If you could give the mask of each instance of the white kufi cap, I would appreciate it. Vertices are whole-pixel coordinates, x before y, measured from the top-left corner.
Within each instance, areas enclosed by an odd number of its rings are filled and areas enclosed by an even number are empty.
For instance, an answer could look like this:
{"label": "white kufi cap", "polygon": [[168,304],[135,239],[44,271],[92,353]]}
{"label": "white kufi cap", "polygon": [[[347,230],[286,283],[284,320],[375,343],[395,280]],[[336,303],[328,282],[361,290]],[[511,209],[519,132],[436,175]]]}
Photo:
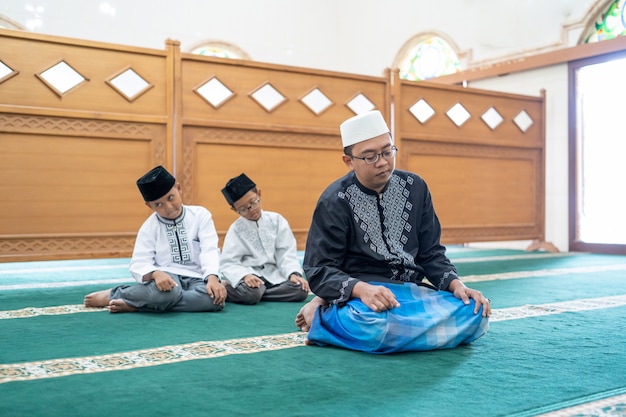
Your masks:
{"label": "white kufi cap", "polygon": [[389,129],[380,111],[375,110],[370,112],[357,115],[343,122],[340,126],[341,135],[343,146],[344,147],[350,146],[363,141],[374,138],[389,132]]}

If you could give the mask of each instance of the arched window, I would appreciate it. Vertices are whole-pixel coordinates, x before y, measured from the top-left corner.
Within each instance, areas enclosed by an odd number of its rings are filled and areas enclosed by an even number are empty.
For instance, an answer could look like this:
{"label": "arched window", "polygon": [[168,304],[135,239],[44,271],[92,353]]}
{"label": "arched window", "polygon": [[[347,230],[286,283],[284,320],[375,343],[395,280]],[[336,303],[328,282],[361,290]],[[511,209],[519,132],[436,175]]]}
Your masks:
{"label": "arched window", "polygon": [[417,34],[403,46],[397,56],[394,64],[394,68],[398,68],[400,78],[415,81],[425,80],[436,77],[455,73],[462,70],[461,64],[459,58],[458,48],[449,40],[442,35],[431,33]]}
{"label": "arched window", "polygon": [[611,39],[626,35],[626,19],[624,5],[625,7],[626,0],[612,0],[602,13],[598,15],[593,24],[588,29],[584,36],[583,43],[592,43]]}
{"label": "arched window", "polygon": [[211,41],[206,41],[191,48],[190,52],[198,55],[237,59],[244,59],[248,60],[250,59],[249,55],[239,48],[234,45],[225,42]]}
{"label": "arched window", "polygon": [[13,21],[8,18],[7,18],[2,15],[0,15],[0,28],[13,29],[24,30],[25,28]]}

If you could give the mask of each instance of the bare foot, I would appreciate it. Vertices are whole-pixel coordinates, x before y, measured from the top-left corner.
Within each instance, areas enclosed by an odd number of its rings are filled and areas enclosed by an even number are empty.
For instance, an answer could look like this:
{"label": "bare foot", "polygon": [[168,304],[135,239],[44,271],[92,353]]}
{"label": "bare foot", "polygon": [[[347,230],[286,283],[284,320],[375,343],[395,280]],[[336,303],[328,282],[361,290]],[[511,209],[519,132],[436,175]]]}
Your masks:
{"label": "bare foot", "polygon": [[109,309],[111,313],[127,312],[134,312],[138,310],[137,308],[130,306],[123,301],[119,299],[115,299],[110,301],[109,305]]}
{"label": "bare foot", "polygon": [[316,296],[308,303],[304,305],[296,316],[295,321],[296,326],[300,328],[304,332],[308,332],[310,328],[315,311],[319,306],[323,306],[329,304],[321,298]]}
{"label": "bare foot", "polygon": [[101,290],[103,291],[94,292],[89,294],[84,297],[84,303],[85,307],[109,307],[109,302],[110,290]]}

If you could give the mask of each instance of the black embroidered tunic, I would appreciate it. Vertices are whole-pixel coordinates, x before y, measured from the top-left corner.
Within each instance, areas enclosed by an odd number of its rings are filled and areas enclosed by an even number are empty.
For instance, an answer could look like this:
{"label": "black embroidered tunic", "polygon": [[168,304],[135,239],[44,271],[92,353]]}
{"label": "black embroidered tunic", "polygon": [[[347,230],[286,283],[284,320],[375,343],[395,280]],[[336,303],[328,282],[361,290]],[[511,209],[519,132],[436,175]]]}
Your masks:
{"label": "black embroidered tunic", "polygon": [[308,235],[304,259],[304,269],[312,291],[326,301],[337,304],[346,302],[350,297],[353,287],[358,281],[407,282],[421,282],[425,277],[439,289],[446,290],[450,282],[458,277],[456,269],[445,254],[445,247],[440,244],[441,227],[433,206],[430,192],[424,180],[416,174],[396,169],[380,194],[363,186],[352,171],[329,186],[322,194],[317,203]]}

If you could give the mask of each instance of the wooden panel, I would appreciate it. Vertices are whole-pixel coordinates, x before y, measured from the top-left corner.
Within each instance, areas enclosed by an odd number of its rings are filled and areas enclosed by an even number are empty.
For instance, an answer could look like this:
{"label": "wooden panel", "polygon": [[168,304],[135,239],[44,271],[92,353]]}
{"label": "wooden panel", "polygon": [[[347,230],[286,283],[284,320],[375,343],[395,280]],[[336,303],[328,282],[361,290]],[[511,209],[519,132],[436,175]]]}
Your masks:
{"label": "wooden panel", "polygon": [[[333,181],[346,173],[347,168],[341,159],[342,151],[339,129],[341,122],[355,114],[346,104],[361,93],[386,116],[390,116],[390,92],[388,79],[276,65],[182,54],[181,71],[182,122],[180,147],[178,151],[177,172],[187,191],[186,201],[207,206],[214,214],[217,227],[221,237],[237,216],[227,207],[220,191],[228,179],[245,172],[255,180],[263,191],[264,209],[280,212],[288,219],[299,243],[299,248],[303,249],[315,204],[321,192]],[[211,79],[217,79],[235,94],[219,106],[213,106],[195,90]],[[265,109],[251,97],[252,93],[268,83],[285,97],[285,101],[272,110]],[[317,114],[302,103],[302,98],[317,87],[333,104]]]}
{"label": "wooden panel", "polygon": [[450,243],[460,243],[468,241],[514,240],[533,239],[542,234],[541,225],[536,220],[542,216],[542,190],[537,188],[536,178],[541,174],[541,154],[533,150],[522,150],[498,149],[497,153],[488,147],[476,147],[458,146],[425,142],[409,143],[405,142],[404,148],[409,148],[408,169],[414,172],[419,172],[429,185],[437,213],[443,226],[443,241]]}
{"label": "wooden panel", "polygon": [[[167,71],[165,51],[159,51],[126,47],[47,36],[27,34],[18,31],[0,30],[2,38],[0,49],[0,60],[16,71],[17,75],[0,84],[1,105],[23,106],[32,110],[38,108],[71,110],[90,113],[92,117],[98,112],[134,115],[144,115],[165,117],[167,113]],[[61,97],[36,76],[62,60],[88,80],[68,91]],[[117,75],[129,67],[153,86],[143,94],[130,101],[105,82],[109,79]]]}
{"label": "wooden panel", "polygon": [[[134,181],[150,163],[150,141],[129,141],[81,138],[56,138],[48,136],[25,135],[18,137],[6,137],[0,134],[0,146],[4,150],[0,155],[0,181],[4,184],[3,215],[0,219],[0,230],[7,234],[64,233],[80,233],[89,230],[95,232],[116,232],[132,230],[138,228],[138,222],[146,213]],[[113,170],[111,160],[116,160]],[[29,221],[20,221],[26,217]]]}
{"label": "wooden panel", "polygon": [[107,122],[25,115],[0,115],[0,156],[0,181],[5,209],[0,217],[0,260],[40,259],[97,256],[110,256],[114,254],[128,256],[132,249],[133,236],[143,220],[150,213],[143,203],[135,184],[135,180],[157,163],[165,163],[164,127],[118,122]]}
{"label": "wooden panel", "polygon": [[4,235],[0,236],[0,262],[15,262],[41,260],[98,258],[121,257],[131,257],[136,231],[128,233],[106,233],[70,234]]}
{"label": "wooden panel", "polygon": [[[498,146],[533,147],[542,147],[544,131],[543,116],[543,98],[490,92],[483,90],[442,86],[425,83],[411,83],[404,81],[402,85],[402,92],[397,108],[399,122],[398,126],[403,138],[464,143],[487,144]],[[417,120],[409,110],[417,101],[424,99],[434,110],[435,114],[423,124]],[[460,127],[453,123],[447,113],[458,102],[470,113],[470,118]],[[491,108],[494,108],[504,120],[493,130],[480,117]],[[526,131],[522,131],[512,120],[522,111],[526,112],[534,122]]]}
{"label": "wooden panel", "polygon": [[[544,160],[545,156],[544,117],[544,97],[532,97],[457,87],[440,86],[435,84],[400,81],[396,71],[394,96],[397,104],[395,118],[396,142],[400,149],[398,166],[419,173],[429,184],[442,226],[442,240],[446,243],[462,243],[479,241],[534,240],[542,241],[544,237]],[[409,109],[420,100],[424,100],[435,111],[431,119],[419,121]],[[466,122],[456,125],[446,113],[457,103],[461,104],[470,115]],[[490,127],[482,117],[492,107],[502,118],[500,125]],[[533,120],[528,129],[522,129],[513,120],[523,111]]]}
{"label": "wooden panel", "polygon": [[[256,128],[261,125],[268,130],[287,130],[308,131],[338,134],[340,123],[355,114],[345,105],[358,94],[364,94],[383,114],[388,115],[389,105],[386,79],[378,77],[370,77],[291,67],[188,55],[183,54],[182,71],[182,98],[184,124],[228,125],[239,128],[251,125]],[[215,77],[235,94],[216,109],[194,90]],[[249,96],[267,82],[285,97],[286,101],[271,111],[265,109]],[[316,87],[333,103],[325,110],[317,115],[302,103],[301,99]]]}
{"label": "wooden panel", "polygon": [[227,181],[243,172],[252,178],[262,191],[263,209],[279,212],[287,218],[299,242],[299,247],[303,250],[314,207],[321,192],[333,181],[346,173],[347,168],[341,159],[342,151],[336,147],[337,138],[303,134],[297,135],[275,133],[269,136],[266,132],[212,128],[189,128],[184,131],[190,156],[186,160],[193,173],[184,181],[185,201],[192,194],[194,203],[207,207],[212,212],[221,239],[237,215],[228,206],[221,192]]}
{"label": "wooden panel", "polygon": [[[166,52],[63,38],[18,31],[0,30],[0,61],[16,72],[0,81],[0,185],[5,209],[0,217],[0,261],[78,258],[100,256],[130,256],[137,229],[150,212],[145,206],[135,184],[136,179],[157,164],[171,165],[173,151],[171,102],[173,95],[172,44]],[[87,80],[65,92],[56,91],[41,79],[41,72],[60,62],[65,62]],[[107,83],[110,79],[129,68],[146,80],[151,87],[136,96],[125,97]]]}

